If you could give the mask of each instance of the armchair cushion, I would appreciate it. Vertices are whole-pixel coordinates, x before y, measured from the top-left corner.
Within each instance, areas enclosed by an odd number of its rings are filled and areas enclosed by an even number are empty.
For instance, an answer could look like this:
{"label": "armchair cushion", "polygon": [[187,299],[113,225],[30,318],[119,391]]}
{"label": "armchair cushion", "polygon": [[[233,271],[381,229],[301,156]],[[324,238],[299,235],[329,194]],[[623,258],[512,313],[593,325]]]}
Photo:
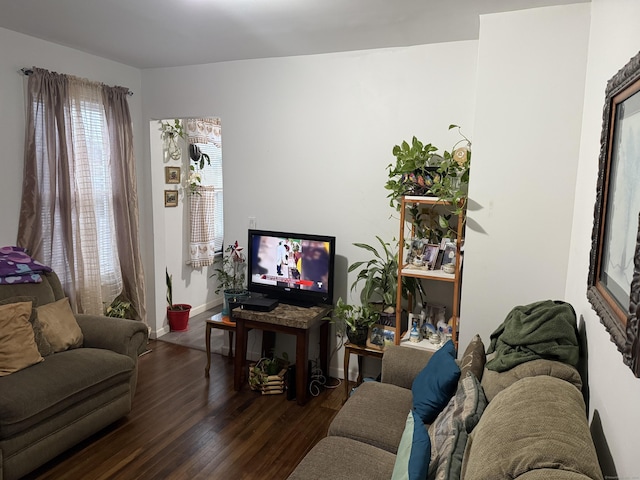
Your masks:
{"label": "armchair cushion", "polygon": [[29,320],[33,329],[35,341],[38,349],[42,357],[45,357],[53,352],[49,343],[42,333],[42,328],[39,320],[37,316],[36,305],[37,307],[37,298],[30,296],[15,296],[0,300],[0,305],[23,302],[30,302],[31,306],[31,314]]}
{"label": "armchair cushion", "polygon": [[43,361],[36,344],[33,329],[29,321],[32,309],[31,302],[20,302],[0,306],[0,376],[6,376],[30,366]]}
{"label": "armchair cushion", "polygon": [[57,301],[36,308],[38,316],[38,318],[42,328],[43,334],[51,346],[54,352],[60,352],[72,348],[77,348],[83,345],[83,334],[75,318],[70,306],[68,299],[65,297]]}

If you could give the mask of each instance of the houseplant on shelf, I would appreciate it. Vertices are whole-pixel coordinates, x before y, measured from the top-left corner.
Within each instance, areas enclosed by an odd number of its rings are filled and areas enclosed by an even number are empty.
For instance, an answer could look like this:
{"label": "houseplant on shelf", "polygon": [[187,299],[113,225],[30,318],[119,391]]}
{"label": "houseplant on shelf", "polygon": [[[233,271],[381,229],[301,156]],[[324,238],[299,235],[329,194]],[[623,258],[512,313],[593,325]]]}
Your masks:
{"label": "houseplant on shelf", "polygon": [[[363,243],[354,243],[354,245],[367,251],[372,254],[372,258],[368,260],[355,262],[348,267],[348,272],[359,270],[356,278],[351,286],[351,292],[363,281],[363,287],[360,293],[360,299],[363,304],[370,304],[379,311],[384,324],[389,325],[395,325],[395,318],[397,291],[398,267],[397,251],[393,249],[389,243],[376,236],[381,246],[381,251],[370,245]],[[402,277],[402,297],[407,298],[409,293],[414,294],[418,293],[422,299],[424,293],[421,282],[411,277]]]}
{"label": "houseplant on shelf", "polygon": [[338,334],[342,335],[345,333],[350,342],[357,345],[365,345],[367,339],[369,328],[378,322],[380,313],[377,309],[370,305],[366,304],[359,306],[347,304],[340,297],[330,314],[326,319],[337,325]]}
{"label": "houseplant on shelf", "polygon": [[236,240],[235,243],[228,245],[224,252],[219,265],[211,276],[217,278],[217,287],[214,293],[219,294],[222,290],[224,297],[224,304],[222,314],[228,316],[230,312],[229,305],[230,300],[235,302],[240,298],[248,296],[248,291],[245,286],[246,274],[246,259],[243,252],[243,246],[241,248]]}
{"label": "houseplant on shelf", "polygon": [[188,330],[188,323],[190,312],[192,306],[188,304],[173,304],[172,285],[172,275],[168,275],[168,269],[166,269],[167,303],[167,316],[171,332],[172,331],[184,331]]}
{"label": "houseplant on shelf", "polygon": [[459,134],[462,138],[456,142],[451,151],[444,151],[442,155],[437,154],[438,148],[430,143],[425,144],[413,136],[411,144],[405,141],[393,147],[392,152],[396,158],[396,162],[388,165],[389,175],[385,188],[389,191],[390,206],[395,206],[398,210],[400,200],[403,195],[429,195],[450,203],[460,209],[465,207],[469,178],[469,171],[471,156],[471,141],[461,131],[460,126],[451,124],[449,130],[457,128]]}

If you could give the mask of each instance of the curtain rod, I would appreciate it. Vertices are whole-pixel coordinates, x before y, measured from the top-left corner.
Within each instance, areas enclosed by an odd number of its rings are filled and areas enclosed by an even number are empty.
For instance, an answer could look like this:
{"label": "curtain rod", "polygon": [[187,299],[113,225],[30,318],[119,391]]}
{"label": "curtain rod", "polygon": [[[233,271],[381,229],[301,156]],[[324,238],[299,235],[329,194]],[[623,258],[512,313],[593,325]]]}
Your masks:
{"label": "curtain rod", "polygon": [[[30,68],[23,68],[19,70],[23,75],[28,76],[32,74],[33,74],[33,70]],[[130,90],[128,90],[127,95],[132,96],[133,96],[133,92]]]}

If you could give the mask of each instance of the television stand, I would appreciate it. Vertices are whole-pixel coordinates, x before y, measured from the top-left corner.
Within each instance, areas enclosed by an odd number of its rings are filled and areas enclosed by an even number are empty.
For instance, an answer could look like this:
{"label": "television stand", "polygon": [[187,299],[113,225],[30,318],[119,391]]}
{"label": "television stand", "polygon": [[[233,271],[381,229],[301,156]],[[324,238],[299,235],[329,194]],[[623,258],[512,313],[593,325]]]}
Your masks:
{"label": "television stand", "polygon": [[233,319],[236,323],[236,354],[234,360],[234,390],[239,391],[246,381],[245,374],[245,368],[247,348],[247,332],[251,329],[258,329],[267,332],[290,334],[296,336],[296,400],[299,405],[305,405],[308,396],[307,387],[309,375],[308,368],[309,332],[312,328],[320,328],[320,365],[324,374],[328,375],[328,342],[329,322],[324,319],[331,310],[331,305],[317,305],[307,308],[284,303],[280,303],[277,307],[270,311],[265,312],[234,308],[231,313]]}

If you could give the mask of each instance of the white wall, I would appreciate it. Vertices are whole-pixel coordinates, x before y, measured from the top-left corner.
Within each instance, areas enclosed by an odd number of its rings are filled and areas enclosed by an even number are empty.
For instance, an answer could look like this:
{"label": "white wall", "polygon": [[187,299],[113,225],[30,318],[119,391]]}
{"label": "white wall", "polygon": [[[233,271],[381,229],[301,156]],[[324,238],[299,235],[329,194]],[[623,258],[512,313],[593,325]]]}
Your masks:
{"label": "white wall", "polygon": [[[225,195],[225,242],[245,242],[249,216],[257,217],[257,228],[327,234],[337,236],[337,286],[335,295],[345,297],[352,279],[347,280],[346,265],[363,258],[363,251],[352,246],[353,242],[374,243],[376,234],[389,241],[398,236],[399,226],[386,197],[387,165],[395,160],[390,151],[394,145],[415,135],[448,150],[458,138],[446,129],[450,123],[460,124],[468,134],[473,128],[477,43],[471,41],[424,46],[322,55],[256,60],[143,71],[144,96],[143,115],[145,119],[214,115],[222,118]],[[164,260],[161,248],[156,248],[155,273],[158,295],[164,287]],[[165,233],[163,207],[154,212],[155,239]],[[164,180],[154,174],[154,205],[160,205]],[[343,358],[340,353],[333,358],[334,375]],[[152,159],[153,170],[162,169],[162,163]]]}
{"label": "white wall", "polygon": [[589,30],[589,4],[572,5],[481,16],[475,128],[473,134],[474,143],[469,194],[469,205],[461,309],[460,344],[465,346],[476,332],[488,346],[490,336],[514,306],[546,299],[564,299],[580,133]]}
{"label": "white wall", "polygon": [[602,422],[602,428],[616,467],[618,478],[640,478],[640,459],[637,453],[637,430],[640,426],[640,379],[635,378],[629,368],[623,364],[622,358],[586,298],[587,280],[594,210],[603,106],[607,81],[640,50],[640,2],[633,0],[592,0],[591,12],[590,45],[587,65],[581,140],[576,182],[574,209],[566,289],[566,297],[574,306],[578,314],[584,316],[589,350],[590,415],[597,410]]}

